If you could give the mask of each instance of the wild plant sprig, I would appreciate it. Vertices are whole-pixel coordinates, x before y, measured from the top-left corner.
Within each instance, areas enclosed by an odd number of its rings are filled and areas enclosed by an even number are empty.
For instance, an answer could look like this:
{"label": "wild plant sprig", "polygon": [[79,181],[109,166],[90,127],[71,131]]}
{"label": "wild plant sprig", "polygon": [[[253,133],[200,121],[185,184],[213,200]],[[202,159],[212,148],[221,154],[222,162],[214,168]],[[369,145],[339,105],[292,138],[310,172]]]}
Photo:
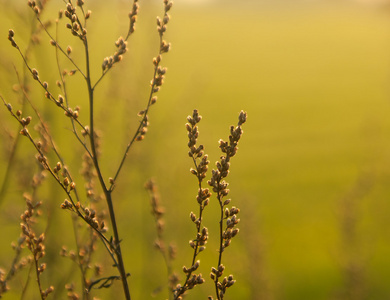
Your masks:
{"label": "wild plant sprig", "polygon": [[[231,158],[236,154],[238,148],[237,145],[243,133],[241,126],[246,122],[247,116],[246,112],[241,111],[239,115],[239,121],[237,127],[231,126],[230,131],[229,140],[228,142],[221,140],[219,142],[219,147],[224,154],[220,156],[220,160],[215,163],[217,168],[212,170],[212,176],[208,183],[216,194],[220,208],[219,234],[220,238],[219,247],[218,263],[217,268],[213,267],[210,276],[215,283],[215,289],[217,300],[223,300],[227,288],[231,287],[235,282],[233,275],[225,276],[221,282],[219,279],[223,274],[225,267],[222,263],[222,255],[226,247],[230,245],[232,238],[238,234],[239,230],[236,226],[240,220],[236,217],[240,210],[234,206],[230,209],[226,207],[231,201],[231,199],[223,200],[229,194],[228,184],[225,180],[229,173],[230,163]],[[213,299],[210,295],[209,299]]]}
{"label": "wild plant sprig", "polygon": [[112,228],[114,236],[112,240],[112,245],[115,252],[117,263],[115,266],[119,271],[124,294],[127,300],[131,300],[129,285],[127,280],[128,274],[125,269],[121,248],[119,235],[112,197],[112,191],[108,189],[103,177],[98,158],[95,141],[94,106],[94,87],[92,83],[91,74],[90,52],[88,42],[87,32],[85,28],[80,28],[77,16],[75,16],[75,8],[68,2],[66,16],[71,19],[73,25],[66,26],[71,29],[72,34],[77,36],[82,40],[84,48],[86,68],[86,83],[88,91],[89,107],[89,119],[90,133],[89,135],[92,158],[99,182],[104,193],[109,213]]}
{"label": "wild plant sprig", "polygon": [[[70,0],[66,5],[65,16],[72,22],[66,25],[73,35],[79,38],[82,42],[84,47],[86,67],[86,71],[85,75],[69,56],[70,53],[65,53],[65,52],[52,37],[48,31],[46,31],[51,39],[51,44],[59,49],[75,66],[85,78],[88,90],[89,104],[90,134],[88,134],[90,141],[90,145],[92,158],[99,180],[101,186],[104,192],[109,210],[110,218],[114,234],[114,240],[108,243],[115,254],[117,263],[115,264],[121,276],[123,287],[126,299],[130,299],[130,294],[127,279],[127,274],[125,270],[119,242],[119,237],[111,195],[106,186],[99,166],[99,162],[97,156],[95,141],[94,118],[94,91],[91,80],[89,49],[88,45],[87,32],[86,28],[83,27],[76,13],[76,9]],[[68,117],[72,117],[79,123],[77,119],[78,115],[78,110],[73,111],[67,107],[65,113]],[[63,204],[63,208],[74,209],[74,203],[71,198],[71,203],[67,199]],[[35,5],[35,1],[30,1],[29,4],[33,9],[39,20],[39,8]],[[87,215],[83,218],[96,230],[96,223]],[[38,73],[35,69],[31,70],[34,79],[39,80]],[[58,100],[53,99],[58,106],[58,102],[63,108],[63,97],[61,96]],[[13,38],[13,34],[10,33],[9,38],[13,46],[16,45]],[[46,90],[46,97],[53,98],[50,93]],[[83,5],[83,1],[77,1],[77,5],[81,6]],[[88,130],[85,126],[81,126],[84,132],[88,132]],[[76,207],[76,212],[82,215],[79,211],[80,207]],[[45,86],[39,81],[41,85],[45,88]]]}
{"label": "wild plant sprig", "polygon": [[[19,81],[19,85],[21,86],[22,92],[25,98],[25,99],[29,104],[33,110],[39,121],[39,122],[42,129],[40,134],[44,136],[44,138],[50,142],[50,145],[57,158],[58,158],[62,165],[65,165],[64,161],[57,148],[50,133],[47,125],[44,121],[41,115],[38,110],[30,99],[30,98],[27,92],[21,83],[18,72],[16,71],[17,76]],[[72,181],[72,177],[67,168],[63,169],[66,173],[66,174],[70,179]],[[83,143],[80,139],[80,143],[82,144],[89,155],[91,155],[85,143]],[[77,189],[75,187],[75,192],[78,202],[79,198],[77,193]]]}
{"label": "wild plant sprig", "polygon": [[[0,190],[0,206],[3,200],[6,189],[8,185],[10,176],[9,175],[15,162],[15,158],[20,139],[20,135],[16,134],[15,138],[12,144],[12,146],[7,163],[6,169],[3,181]],[[30,35],[27,46],[24,51],[24,57],[28,58],[30,53],[33,48],[32,46],[35,44],[36,38],[40,32],[39,28],[37,29],[35,25],[35,18],[32,18],[30,29]],[[29,76],[27,76],[26,67],[23,70],[23,83],[20,78],[18,72],[16,72],[18,78],[19,84],[22,88],[23,93],[25,94]],[[26,104],[25,97],[21,96],[21,101],[22,105],[21,110],[24,110]]]}
{"label": "wild plant sprig", "polygon": [[[78,237],[78,233],[76,219],[72,217],[73,226],[76,243],[77,251],[78,255],[71,256],[78,266],[79,266],[82,279],[83,295],[84,299],[88,300],[89,296],[86,291],[88,286],[88,283],[86,277],[86,273],[89,268],[89,263],[93,250],[92,248],[96,240],[96,236],[92,234],[94,230],[91,225],[92,223],[94,227],[98,226],[102,233],[104,228],[104,223],[100,223],[100,226],[96,224],[96,220],[94,223],[91,222],[91,218],[87,219],[87,215],[83,214],[86,216],[86,220],[91,223],[88,223],[91,234],[90,242],[88,251],[84,251],[80,249]],[[41,135],[45,140],[49,141],[52,149],[59,160],[59,161],[54,169],[54,171],[58,174],[61,169],[63,170],[63,176],[69,178],[70,182],[74,182],[71,175],[56,147],[51,135],[48,130],[47,126],[40,114],[32,102],[29,98],[29,96],[22,86],[22,89],[26,99],[29,103],[39,120],[41,129],[40,131]],[[76,209],[79,202],[80,203],[79,197],[77,191],[77,187],[75,186],[73,191],[77,200],[76,205]],[[116,262],[111,249],[107,249],[113,259],[114,263]],[[99,237],[107,248],[107,243],[100,235]],[[85,146],[86,152],[90,155],[89,151]],[[62,208],[70,208],[63,204]],[[75,208],[73,206],[71,211],[75,212]],[[41,148],[46,148],[43,144]],[[82,253],[86,253],[86,255],[81,255]],[[18,75],[19,83],[20,81],[19,77]]]}
{"label": "wild plant sprig", "polygon": [[129,25],[129,29],[125,39],[127,41],[132,34],[134,33],[135,29],[135,25],[137,20],[138,14],[139,9],[138,0],[133,0],[132,10],[131,11],[128,16],[129,16],[130,21]]}
{"label": "wild plant sprig", "polygon": [[[56,47],[56,52],[55,50],[57,67],[58,70],[60,81],[57,81],[57,86],[60,87],[64,95],[65,102],[67,107],[69,107],[68,95],[67,90],[65,78],[66,72],[61,69],[59,57],[59,47]],[[75,122],[74,118],[69,118],[72,126],[72,130],[77,139],[87,152],[91,158],[93,156],[92,155],[86,144],[85,140],[82,140],[77,131],[75,126]],[[56,22],[56,39],[58,42],[58,27],[59,19],[57,19]],[[89,134],[89,133],[86,127],[85,126],[83,131],[82,129],[82,134],[85,136]],[[70,56],[72,49],[69,45],[66,51],[68,56]],[[79,111],[79,107],[76,107],[75,110],[78,115]],[[62,13],[60,13],[60,16],[62,16]]]}
{"label": "wild plant sprig", "polygon": [[171,242],[167,248],[166,242],[164,238],[164,232],[165,222],[163,218],[165,211],[160,202],[160,196],[158,192],[157,185],[153,179],[149,179],[145,184],[145,188],[148,192],[150,197],[150,201],[152,210],[152,215],[154,216],[157,235],[157,238],[154,244],[156,249],[160,252],[163,257],[167,269],[168,285],[167,283],[169,297],[171,300],[171,292],[177,284],[178,279],[177,275],[173,273],[172,263],[176,255],[176,248]]}
{"label": "wild plant sprig", "polygon": [[40,259],[45,256],[45,246],[44,244],[45,236],[43,232],[38,238],[32,227],[33,219],[36,214],[36,209],[43,203],[41,202],[33,203],[27,196],[26,200],[27,208],[21,216],[22,221],[21,225],[21,229],[23,234],[25,238],[25,243],[27,247],[31,252],[33,256],[33,260],[35,267],[36,276],[38,288],[39,288],[40,294],[42,300],[46,299],[48,295],[54,291],[54,287],[52,286],[44,290],[41,284],[41,275],[46,268],[46,263],[39,263]]}
{"label": "wild plant sprig", "polygon": [[200,264],[200,260],[197,260],[198,254],[204,250],[208,239],[208,229],[202,225],[203,217],[203,212],[206,206],[208,205],[211,194],[208,188],[202,188],[202,182],[206,175],[209,163],[208,156],[204,154],[204,146],[202,145],[196,146],[199,133],[197,124],[201,121],[202,117],[199,115],[197,110],[194,110],[192,116],[188,116],[187,119],[188,123],[186,125],[189,140],[188,144],[189,150],[188,155],[192,158],[195,168],[191,168],[190,172],[197,177],[198,183],[198,193],[196,199],[199,206],[199,217],[196,217],[196,214],[192,212],[190,214],[191,221],[196,225],[196,237],[188,242],[193,251],[193,255],[191,265],[192,266],[188,268],[184,266],[182,271],[186,274],[186,279],[183,285],[178,284],[174,290],[174,300],[180,300],[187,290],[193,289],[196,285],[204,283],[204,279],[201,273],[197,274],[193,274],[198,268]]}
{"label": "wild plant sprig", "polygon": [[137,19],[139,8],[138,0],[133,1],[132,9],[128,16],[130,20],[129,25],[128,34],[127,32],[126,38],[120,37],[115,43],[116,48],[117,46],[117,51],[111,56],[104,58],[102,65],[102,73],[100,77],[93,86],[93,90],[95,88],[114,65],[122,60],[123,56],[127,51],[127,48],[126,48],[129,37],[134,33],[135,29],[135,24]]}
{"label": "wild plant sprig", "polygon": [[2,269],[0,269],[0,299],[3,294],[9,290],[8,282],[16,275],[18,271],[24,268],[32,262],[32,256],[23,257],[21,258],[22,251],[24,247],[24,243],[26,238],[23,233],[22,233],[17,242],[17,243],[12,242],[12,247],[15,252],[15,254],[8,272],[6,272]]}
{"label": "wild plant sprig", "polygon": [[[34,12],[36,16],[36,18],[51,40],[51,42],[50,40],[51,45],[56,46],[68,59],[82,75],[85,79],[86,77],[84,73],[73,60],[67,53],[56,41],[52,36],[42,21],[39,16],[41,12],[41,10],[37,4],[34,0],[29,0],[28,2],[28,6],[30,6]],[[68,3],[71,7],[72,7],[70,3]],[[14,44],[13,45],[15,48]]]}
{"label": "wild plant sprig", "polygon": [[120,173],[128,154],[131,147],[135,141],[142,141],[147,133],[149,122],[148,117],[148,113],[151,106],[156,103],[157,99],[156,93],[159,91],[164,81],[164,77],[167,69],[160,66],[163,54],[169,52],[171,46],[163,38],[167,28],[167,25],[170,19],[170,17],[168,13],[172,7],[173,2],[168,0],[163,0],[164,6],[164,18],[157,17],[157,29],[159,36],[159,49],[158,54],[153,60],[154,69],[153,74],[153,78],[151,82],[151,86],[146,108],[138,113],[141,118],[139,125],[130,141],[127,146],[125,150],[118,168],[116,173],[111,181],[110,191],[114,190],[114,185]]}
{"label": "wild plant sprig", "polygon": [[14,39],[14,32],[11,28],[9,31],[8,38],[11,42],[12,46],[16,48],[21,56],[26,66],[30,72],[34,80],[36,80],[39,84],[45,91],[45,97],[50,100],[63,110],[66,116],[74,119],[77,124],[85,131],[85,127],[78,119],[78,109],[72,110],[71,108],[64,106],[64,99],[62,95],[59,95],[57,100],[48,89],[48,83],[45,81],[41,81],[37,69],[31,68],[27,60],[21,50],[17,44]]}
{"label": "wild plant sprig", "polygon": [[80,202],[75,202],[72,195],[72,191],[74,193],[76,186],[75,182],[71,181],[67,175],[68,173],[67,169],[65,169],[63,179],[60,177],[59,172],[63,167],[59,161],[53,169],[48,162],[48,159],[43,151],[42,143],[39,141],[35,142],[29,131],[27,127],[30,123],[32,119],[30,116],[23,118],[22,113],[19,109],[15,114],[11,105],[12,104],[7,103],[1,95],[0,97],[12,116],[19,122],[22,127],[20,134],[27,137],[37,151],[37,159],[44,169],[48,171],[60,186],[66,194],[69,200],[65,200],[61,207],[64,209],[68,209],[74,212],[95,230],[100,237],[109,245],[111,249],[116,250],[112,243],[105,237],[99,228],[93,218],[88,219],[80,210],[81,206]]}
{"label": "wild plant sprig", "polygon": [[[116,43],[117,50],[112,59],[104,60],[103,65],[103,74],[94,84],[92,80],[89,43],[86,29],[87,21],[91,14],[89,10],[87,14],[83,8],[84,0],[78,0],[74,5],[74,1],[63,1],[66,5],[65,17],[70,21],[66,26],[74,36],[82,42],[84,50],[85,62],[85,68],[81,68],[71,57],[72,49],[69,47],[65,49],[59,45],[58,36],[58,21],[56,29],[56,36],[55,40],[39,17],[42,8],[40,1],[32,0],[27,2],[34,12],[37,20],[50,39],[50,44],[56,48],[56,55],[57,67],[60,74],[61,86],[64,96],[55,97],[49,90],[47,82],[41,80],[37,70],[31,67],[15,41],[13,29],[9,31],[8,39],[13,47],[17,48],[27,68],[34,80],[38,82],[45,91],[45,97],[64,110],[65,115],[70,118],[74,134],[78,140],[84,147],[93,163],[97,177],[106,199],[113,232],[113,236],[109,241],[103,234],[104,226],[92,209],[81,204],[77,197],[76,187],[62,160],[53,166],[49,161],[42,150],[42,143],[34,140],[28,129],[32,117],[23,118],[21,111],[14,112],[11,106],[2,99],[5,105],[12,115],[22,125],[21,135],[26,136],[38,152],[37,159],[44,169],[51,174],[67,195],[67,199],[62,203],[61,208],[70,210],[90,226],[102,240],[114,262],[114,266],[118,269],[120,276],[109,276],[94,281],[96,285],[108,286],[115,279],[120,279],[122,282],[125,298],[130,300],[130,293],[127,279],[128,275],[125,270],[122,255],[118,230],[116,223],[112,197],[112,193],[115,181],[123,165],[125,159],[134,141],[141,141],[146,133],[148,125],[148,110],[157,100],[156,94],[163,83],[166,69],[160,66],[162,54],[169,51],[170,45],[163,38],[169,18],[168,12],[172,6],[172,2],[164,0],[164,17],[157,19],[159,38],[159,53],[153,60],[154,69],[150,92],[146,108],[139,113],[141,119],[138,127],[126,150],[115,177],[109,180],[110,186],[106,184],[100,165],[94,118],[95,87],[111,67],[122,59],[122,55],[127,51],[126,41],[133,32],[138,12],[138,1],[134,0],[129,16],[130,22],[128,33],[125,39],[119,38]],[[79,114],[79,108],[72,109],[69,105],[64,77],[66,72],[60,68],[59,52],[63,54],[76,68],[67,73],[69,76],[79,71],[85,80],[88,89],[89,109],[89,127],[81,124],[78,118]],[[75,122],[81,127],[84,136],[89,138],[89,146],[85,143],[75,129]],[[60,157],[45,126],[42,126],[43,132],[48,136],[53,149],[57,156]],[[38,112],[33,108],[42,124],[45,125]],[[81,9],[76,12],[76,5]],[[89,261],[90,257],[85,259]]]}

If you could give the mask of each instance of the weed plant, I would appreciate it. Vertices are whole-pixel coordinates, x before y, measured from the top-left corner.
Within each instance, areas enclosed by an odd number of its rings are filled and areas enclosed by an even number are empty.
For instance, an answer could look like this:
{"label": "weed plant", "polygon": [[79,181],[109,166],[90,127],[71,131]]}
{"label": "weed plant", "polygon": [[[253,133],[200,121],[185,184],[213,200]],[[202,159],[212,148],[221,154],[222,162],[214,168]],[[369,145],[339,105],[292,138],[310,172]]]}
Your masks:
{"label": "weed plant", "polygon": [[[63,0],[63,8],[54,22],[41,18],[47,1],[29,0],[28,5],[35,16],[28,45],[23,47],[18,33],[9,28],[8,39],[11,45],[19,54],[24,64],[24,71],[15,70],[19,82],[14,86],[19,98],[9,102],[1,95],[5,108],[19,125],[18,135],[10,141],[6,174],[0,193],[2,203],[9,183],[8,173],[19,164],[16,153],[21,137],[26,138],[36,153],[35,158],[38,163],[37,171],[30,178],[32,172],[23,172],[23,182],[25,209],[21,215],[20,238],[12,244],[14,256],[0,271],[0,297],[5,297],[10,289],[17,290],[21,299],[29,297],[60,299],[62,292],[66,292],[68,299],[98,299],[103,289],[121,285],[115,296],[131,300],[131,291],[138,288],[132,285],[131,265],[126,268],[126,255],[121,246],[123,228],[121,228],[114,206],[117,201],[127,201],[129,212],[132,212],[132,201],[136,201],[130,192],[125,199],[115,199],[115,188],[131,149],[145,138],[149,124],[149,111],[158,101],[157,95],[163,83],[167,70],[160,62],[172,46],[165,39],[172,4],[171,0],[163,0],[163,15],[157,18],[157,34],[159,46],[152,61],[150,89],[143,110],[138,112],[138,123],[121,157],[105,157],[101,147],[102,139],[99,130],[105,126],[96,122],[96,96],[100,85],[117,64],[121,62],[128,50],[128,43],[135,31],[139,9],[138,0],[132,2],[129,14],[129,24],[126,34],[114,41],[115,49],[112,55],[102,59],[100,73],[94,74],[91,57],[95,50],[90,44],[88,28],[98,22],[83,0]],[[214,192],[220,215],[215,217],[219,230],[218,236],[212,238],[218,240],[218,249],[214,264],[208,277],[212,282],[213,290],[209,299],[224,299],[227,291],[236,281],[232,275],[226,275],[223,254],[238,233],[239,209],[230,205],[228,184],[226,180],[229,173],[231,159],[236,155],[238,143],[243,133],[242,126],[246,120],[246,112],[240,112],[237,126],[231,126],[228,141],[220,140],[219,147],[222,153],[213,170],[210,179],[206,181],[209,161],[202,144],[198,144],[200,114],[195,110],[187,119],[188,153],[193,165],[190,171],[195,177],[197,186],[196,204],[198,211],[190,213],[190,220],[194,223],[195,233],[189,243],[193,253],[181,276],[174,272],[172,263],[176,250],[173,244],[167,245],[164,234],[164,212],[155,182],[151,180],[146,183],[145,187],[149,193],[157,234],[155,245],[165,261],[168,276],[167,285],[169,299],[182,299],[187,292],[207,280],[198,271],[201,261],[201,252],[205,251],[209,235],[203,219],[206,208],[211,202],[210,198]],[[45,234],[54,221],[46,207],[53,205],[71,215],[73,230],[65,229],[66,235],[74,235],[75,249],[63,244],[59,254],[77,267],[79,276],[74,275],[74,269],[68,274],[62,270],[50,272],[50,268],[57,269],[51,258],[56,255],[56,246]],[[55,54],[55,60],[47,63],[58,72],[57,79],[45,78],[33,65],[32,50],[45,37],[49,39],[49,46]],[[57,122],[67,123],[73,136],[67,140],[66,149],[59,148],[51,131]],[[40,190],[45,188],[45,177],[51,177],[62,192],[51,199],[52,203],[42,200]],[[59,120],[47,117],[36,104],[39,97],[62,112],[65,116]],[[64,157],[62,153],[80,149],[84,152],[79,168],[81,176],[75,175],[78,171]],[[61,26],[66,27],[76,46],[66,46],[59,37],[58,31]],[[86,100],[70,89],[75,85],[83,85],[87,91]],[[102,165],[107,162],[118,165],[110,177],[103,170]],[[99,263],[98,249],[103,249],[110,263],[106,264]],[[40,97],[33,94],[29,85],[31,78],[40,90]],[[36,284],[34,296],[28,294],[29,286]],[[86,113],[80,109],[82,103],[89,103]],[[23,283],[18,286],[12,282],[16,278]],[[29,163],[22,167],[33,169],[34,165]],[[23,272],[28,272],[27,280],[22,276]],[[55,87],[48,83],[55,81]],[[114,114],[106,118],[116,118]],[[70,103],[81,102],[75,106]]]}

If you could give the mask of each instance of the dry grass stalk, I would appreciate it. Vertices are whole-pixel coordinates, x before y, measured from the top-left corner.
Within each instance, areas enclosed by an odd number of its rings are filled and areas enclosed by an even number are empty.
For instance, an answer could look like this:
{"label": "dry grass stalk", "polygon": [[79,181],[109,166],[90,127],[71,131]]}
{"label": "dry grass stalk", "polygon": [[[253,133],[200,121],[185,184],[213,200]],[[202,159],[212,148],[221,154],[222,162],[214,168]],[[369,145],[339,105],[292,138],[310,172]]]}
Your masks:
{"label": "dry grass stalk", "polygon": [[[237,127],[231,126],[230,131],[229,142],[221,140],[219,141],[221,151],[224,153],[216,163],[217,169],[212,170],[212,176],[208,183],[213,189],[213,192],[216,193],[220,209],[220,219],[219,223],[220,237],[218,263],[217,268],[213,267],[210,276],[215,283],[215,290],[217,298],[219,300],[223,299],[227,289],[233,285],[236,281],[234,280],[233,275],[225,276],[221,281],[219,280],[223,275],[225,267],[222,263],[222,256],[225,249],[231,244],[231,240],[238,234],[239,230],[237,226],[240,220],[236,217],[240,210],[234,206],[229,209],[228,206],[232,199],[223,200],[229,194],[228,184],[225,180],[229,173],[230,163],[231,158],[236,154],[238,148],[237,145],[243,133],[241,126],[246,122],[247,116],[245,112],[241,111],[239,115],[239,121]],[[209,299],[213,299],[210,295]]]}
{"label": "dry grass stalk", "polygon": [[[182,299],[186,292],[205,282],[201,273],[195,274],[200,265],[199,254],[206,249],[206,244],[209,238],[208,229],[203,224],[203,215],[205,207],[209,204],[211,195],[210,189],[202,187],[203,181],[206,177],[209,162],[208,157],[204,152],[204,145],[197,146],[197,140],[199,135],[198,124],[202,119],[197,110],[194,110],[192,116],[188,116],[186,126],[189,140],[188,144],[189,150],[188,155],[192,158],[195,168],[191,168],[190,172],[197,177],[198,185],[198,193],[196,198],[199,208],[198,218],[194,212],[190,212],[190,219],[195,224],[196,230],[196,237],[188,242],[193,251],[192,263],[190,267],[183,266],[183,271],[185,275],[185,283],[177,285],[173,291],[174,299]],[[237,152],[237,145],[243,132],[241,126],[246,120],[247,114],[242,111],[239,116],[239,120],[237,128],[232,125],[228,143],[220,140],[220,147],[225,156],[221,156],[221,161],[217,162],[217,170],[212,170],[212,176],[208,183],[216,194],[217,199],[221,209],[220,223],[220,242],[218,262],[218,269],[213,267],[210,276],[215,283],[217,298],[222,300],[227,288],[233,285],[235,281],[232,275],[227,276],[220,283],[218,278],[222,276],[225,267],[222,264],[222,253],[226,247],[230,245],[232,238],[236,236],[239,230],[236,227],[239,221],[236,216],[239,211],[237,207],[233,207],[229,210],[226,206],[230,203],[231,199],[223,200],[228,193],[227,184],[224,180],[227,176],[229,172],[230,160]],[[226,226],[223,230],[223,223],[226,219]],[[213,299],[210,295],[209,299]]]}
{"label": "dry grass stalk", "polygon": [[[152,211],[152,215],[154,216],[157,235],[157,238],[154,243],[155,248],[160,252],[163,257],[167,270],[168,283],[167,284],[168,292],[169,296],[176,285],[178,281],[178,276],[173,271],[172,263],[176,256],[176,249],[175,245],[171,242],[167,247],[164,237],[165,222],[163,218],[165,210],[161,205],[160,200],[160,196],[158,192],[157,186],[153,179],[149,179],[145,185],[146,190],[149,192],[150,199]],[[159,286],[153,293],[153,295],[157,294],[161,289]]]}

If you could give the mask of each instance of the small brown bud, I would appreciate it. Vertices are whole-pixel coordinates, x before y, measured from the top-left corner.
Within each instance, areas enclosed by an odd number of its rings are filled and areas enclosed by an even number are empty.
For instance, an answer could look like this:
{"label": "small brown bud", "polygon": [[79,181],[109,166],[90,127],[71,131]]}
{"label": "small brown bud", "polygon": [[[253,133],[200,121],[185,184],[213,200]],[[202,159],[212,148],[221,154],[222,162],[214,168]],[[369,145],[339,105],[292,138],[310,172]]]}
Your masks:
{"label": "small brown bud", "polygon": [[166,4],[165,8],[165,12],[167,12],[172,8],[173,2],[170,2]]}
{"label": "small brown bud", "polygon": [[171,17],[167,14],[166,14],[163,19],[163,23],[166,24],[169,22],[170,18]]}
{"label": "small brown bud", "polygon": [[161,56],[161,55],[156,56],[158,57],[153,58],[153,63],[156,67],[160,62],[162,57]]}
{"label": "small brown bud", "polygon": [[34,67],[31,71],[34,79],[37,80],[39,75],[38,76],[38,72]]}
{"label": "small brown bud", "polygon": [[225,270],[225,266],[222,264],[221,263],[218,267],[218,272],[223,272]]}
{"label": "small brown bud", "polygon": [[24,123],[24,127],[25,126],[29,125],[32,119],[32,118],[33,117],[29,116],[25,119]]}
{"label": "small brown bud", "polygon": [[190,216],[191,219],[194,223],[196,219],[196,215],[192,212],[191,211]]}
{"label": "small brown bud", "polygon": [[23,128],[20,132],[21,135],[27,136],[28,135],[28,131],[27,128]]}
{"label": "small brown bud", "polygon": [[157,27],[158,31],[160,34],[160,35],[164,35],[162,34],[166,31],[167,27],[164,25],[160,27]]}
{"label": "small brown bud", "polygon": [[241,125],[246,122],[247,117],[247,113],[243,111],[241,111],[239,117],[239,125]]}
{"label": "small brown bud", "polygon": [[74,190],[76,186],[75,182],[71,182],[70,185],[70,190]]}
{"label": "small brown bud", "polygon": [[68,46],[66,50],[68,55],[72,52],[72,50],[71,46]]}
{"label": "small brown bud", "polygon": [[226,217],[228,217],[230,214],[229,210],[227,207],[224,212]]}

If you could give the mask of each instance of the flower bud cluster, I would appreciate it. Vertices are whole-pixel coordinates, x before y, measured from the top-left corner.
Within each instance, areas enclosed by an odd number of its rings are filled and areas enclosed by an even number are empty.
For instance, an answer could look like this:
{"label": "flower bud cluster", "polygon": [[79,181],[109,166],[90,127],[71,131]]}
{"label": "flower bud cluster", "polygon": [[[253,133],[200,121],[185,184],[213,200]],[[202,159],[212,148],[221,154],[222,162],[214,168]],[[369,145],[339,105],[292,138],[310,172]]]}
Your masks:
{"label": "flower bud cluster", "polygon": [[81,207],[84,212],[84,218],[87,223],[91,226],[96,229],[103,229],[104,227],[104,222],[101,222],[101,224],[98,222],[95,210],[82,206]]}
{"label": "flower bud cluster", "polygon": [[[70,23],[67,23],[66,26],[71,32],[73,35],[78,37],[83,40],[86,36],[87,32],[86,28],[83,28],[79,19],[76,13],[76,7],[73,6],[71,2],[68,2],[66,8],[65,13],[65,17],[69,19]],[[83,5],[83,1],[77,1],[77,5],[81,7]]]}
{"label": "flower bud cluster", "polygon": [[[145,137],[146,134],[148,130],[149,123],[148,119],[148,115],[147,117],[146,113],[141,121],[141,125],[138,131],[137,138],[136,136],[136,141],[142,141]],[[142,115],[143,112],[139,112],[139,115]]]}
{"label": "flower bud cluster", "polygon": [[[193,212],[190,213],[190,219],[195,224],[197,232],[195,238],[189,241],[190,246],[194,252],[194,260],[199,254],[199,253],[205,250],[208,239],[208,229],[202,225],[202,217],[204,209],[208,205],[211,194],[208,188],[202,188],[202,182],[206,175],[208,168],[209,161],[208,160],[208,156],[204,154],[204,149],[203,145],[197,146],[197,140],[199,133],[197,124],[201,121],[202,117],[199,115],[198,110],[194,109],[192,116],[187,117],[188,122],[185,125],[187,131],[189,152],[188,155],[192,158],[195,168],[191,168],[189,171],[197,177],[199,187],[196,199],[199,206],[199,217]],[[182,285],[178,284],[174,290],[174,299],[182,299],[182,295],[188,290],[191,289],[197,285],[205,282],[201,273],[197,274],[191,274],[197,270],[200,264],[200,260],[197,260],[195,264],[192,267],[188,268],[184,266],[183,271],[186,276],[186,282]],[[164,1],[168,6],[168,1]]]}
{"label": "flower bud cluster", "polygon": [[[247,116],[245,112],[241,111],[239,115],[239,121],[237,127],[231,126],[230,130],[229,143],[222,140],[219,141],[219,146],[221,150],[225,155],[220,156],[220,161],[216,161],[216,169],[212,170],[212,176],[208,183],[217,195],[221,210],[220,231],[221,235],[219,253],[219,262],[221,262],[222,254],[226,247],[228,247],[231,243],[232,238],[236,236],[240,230],[236,227],[240,220],[237,216],[240,210],[234,206],[230,209],[226,207],[231,201],[231,199],[222,199],[229,194],[228,184],[224,179],[229,175],[230,159],[237,153],[237,145],[243,132],[241,126],[246,120]],[[212,268],[210,275],[211,279],[215,282],[217,290],[217,295],[218,299],[223,299],[227,288],[233,285],[235,281],[232,274],[220,281],[219,279],[222,275],[225,268],[221,263],[217,268]],[[225,228],[223,228],[223,222],[225,219]]]}
{"label": "flower bud cluster", "polygon": [[32,116],[22,117],[22,112],[21,110],[17,110],[14,114],[12,106],[10,103],[6,103],[4,99],[3,98],[3,102],[6,107],[13,117],[17,119],[22,126],[23,127],[20,132],[20,134],[25,136],[29,136],[29,132],[27,128],[30,124],[32,120]]}
{"label": "flower bud cluster", "polygon": [[156,249],[161,253],[165,261],[168,272],[169,278],[169,288],[173,290],[178,282],[178,278],[176,274],[172,272],[172,262],[176,257],[176,247],[171,242],[167,248],[166,243],[164,238],[164,234],[165,224],[163,217],[164,213],[164,209],[161,205],[160,200],[160,196],[158,192],[157,186],[153,179],[149,179],[145,185],[145,189],[148,191],[152,209],[152,214],[154,217],[157,235],[157,237],[154,244]]}
{"label": "flower bud cluster", "polygon": [[[38,208],[42,205],[41,201],[34,203],[31,196],[25,193],[24,197],[26,202],[27,208],[21,216],[22,223],[20,224],[25,244],[32,254],[35,262],[36,270],[38,276],[45,271],[46,267],[46,263],[38,264],[38,261],[45,256],[45,247],[44,243],[45,239],[45,234],[43,233],[37,236],[32,227],[35,222],[35,218],[39,213]],[[46,299],[49,294],[54,291],[54,288],[51,286],[45,290],[42,290],[40,285],[42,299]]]}
{"label": "flower bud cluster", "polygon": [[195,109],[192,116],[188,116],[187,119],[188,123],[186,123],[186,129],[188,133],[187,135],[189,139],[189,141],[187,145],[190,149],[188,153],[189,156],[195,158],[202,157],[204,153],[203,148],[204,150],[203,144],[196,148],[197,139],[199,135],[197,123],[201,121],[202,117],[198,114],[198,110]]}
{"label": "flower bud cluster", "polygon": [[194,288],[196,285],[204,283],[205,281],[200,272],[198,275],[194,274],[190,275],[194,270],[194,268],[199,261],[197,261],[194,266],[188,269],[184,267],[183,268],[184,273],[188,273],[190,277],[188,279],[185,286],[180,285],[179,283],[173,291],[174,299],[180,300],[183,299],[182,294],[186,291]]}
{"label": "flower bud cluster", "polygon": [[2,295],[10,289],[8,285],[7,278],[5,271],[2,269],[0,269],[0,296]]}
{"label": "flower bud cluster", "polygon": [[40,9],[35,0],[28,0],[28,6],[32,8],[34,12],[38,15],[40,14]]}
{"label": "flower bud cluster", "polygon": [[[190,240],[189,243],[190,247],[197,251],[197,254],[201,252],[206,248],[205,246],[207,242],[208,238],[208,230],[206,227],[202,227],[204,228],[199,232],[197,234],[196,239]],[[192,211],[190,216],[192,220],[195,224],[199,224],[200,223],[200,219],[198,218],[197,220],[195,215]]]}
{"label": "flower bud cluster", "polygon": [[123,37],[119,37],[119,38],[115,43],[116,48],[117,46],[117,51],[115,52],[113,56],[108,57],[104,58],[102,65],[102,71],[104,72],[111,68],[114,64],[122,60],[123,56],[127,51],[127,43],[124,39]]}
{"label": "flower bud cluster", "polygon": [[75,291],[75,285],[72,283],[64,285],[66,290],[67,290],[67,295],[68,299],[73,300],[79,300],[81,298],[79,294]]}
{"label": "flower bud cluster", "polygon": [[[167,26],[170,19],[168,12],[172,6],[172,2],[164,0],[164,18],[157,17],[157,30],[159,34],[160,38],[160,45],[159,54],[153,58],[153,63],[155,70],[153,79],[151,81],[151,90],[152,88],[151,95],[158,93],[164,81],[164,79],[167,69],[160,66],[160,61],[161,63],[163,53],[167,53],[170,49],[170,44],[163,40],[164,33],[166,32]],[[152,96],[148,104],[148,109],[151,104],[152,106],[157,100],[157,96]]]}
{"label": "flower bud cluster", "polygon": [[66,107],[64,112],[65,116],[66,116],[70,118],[77,119],[79,115],[80,108],[81,107],[77,106],[73,109],[69,107],[67,109]]}
{"label": "flower bud cluster", "polygon": [[135,30],[135,24],[137,20],[138,10],[139,12],[139,7],[138,0],[134,0],[132,8],[132,10],[129,14],[128,17],[129,15],[130,22],[128,36],[130,36]]}
{"label": "flower bud cluster", "polygon": [[8,39],[11,43],[12,46],[16,48],[18,48],[18,47],[14,39],[14,35],[15,35],[14,31],[11,29],[9,29],[8,38]]}

